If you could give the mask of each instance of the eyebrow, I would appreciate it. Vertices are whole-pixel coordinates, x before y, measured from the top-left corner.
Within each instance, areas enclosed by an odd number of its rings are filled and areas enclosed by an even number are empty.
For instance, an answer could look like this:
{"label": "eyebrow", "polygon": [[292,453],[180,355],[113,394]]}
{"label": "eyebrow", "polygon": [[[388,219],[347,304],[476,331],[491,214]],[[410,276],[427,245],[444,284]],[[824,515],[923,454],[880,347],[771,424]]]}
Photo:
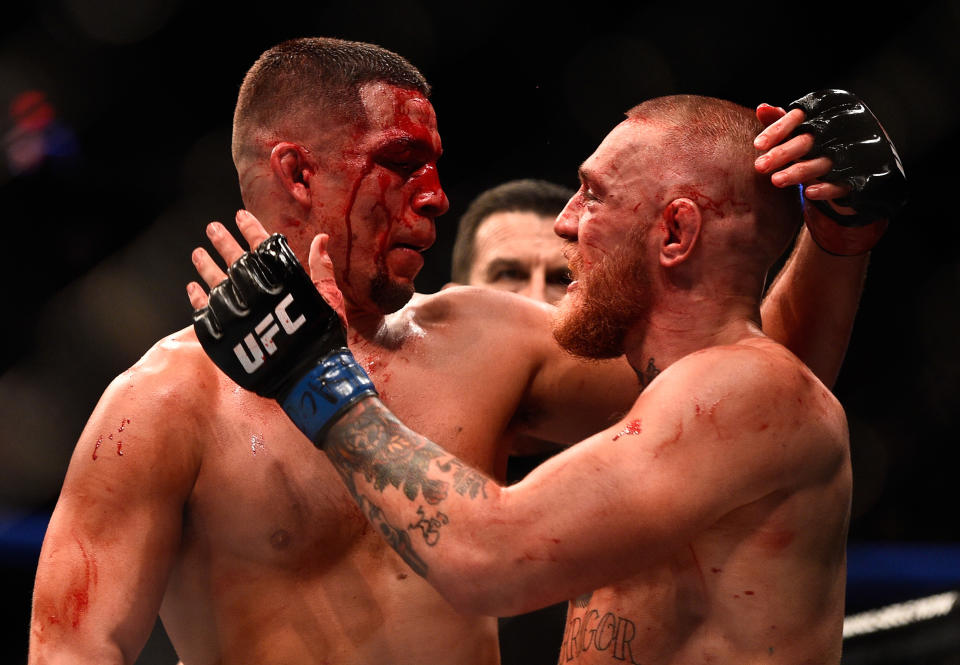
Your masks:
{"label": "eyebrow", "polygon": [[582,184],[602,191],[603,189],[602,185],[597,178],[595,173],[584,166],[585,163],[578,168],[578,176]]}
{"label": "eyebrow", "polygon": [[418,153],[427,153],[431,155],[435,154],[439,157],[442,153],[442,149],[438,151],[434,152],[432,142],[425,137],[412,135],[407,133],[389,136],[374,148],[375,152],[383,152],[400,149],[407,150]]}
{"label": "eyebrow", "polygon": [[514,259],[499,258],[494,260],[486,266],[485,275],[488,279],[494,277],[498,271],[505,269],[515,269],[528,270],[527,266],[522,261]]}

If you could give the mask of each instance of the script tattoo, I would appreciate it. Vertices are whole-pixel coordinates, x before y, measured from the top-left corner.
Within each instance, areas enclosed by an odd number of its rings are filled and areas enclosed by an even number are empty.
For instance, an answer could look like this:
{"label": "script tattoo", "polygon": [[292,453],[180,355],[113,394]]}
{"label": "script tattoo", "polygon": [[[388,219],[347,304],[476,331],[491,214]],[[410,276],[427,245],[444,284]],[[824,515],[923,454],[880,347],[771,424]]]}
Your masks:
{"label": "script tattoo", "polygon": [[632,652],[632,642],[637,636],[637,628],[634,621],[609,611],[602,614],[596,609],[590,609],[582,613],[572,611],[569,614],[558,664],[574,660],[587,651],[605,652],[613,660],[639,665]]}
{"label": "script tattoo", "polygon": [[439,531],[440,527],[448,523],[449,519],[446,514],[438,511],[435,517],[427,517],[421,505],[417,510],[417,514],[420,518],[418,522],[408,525],[408,530],[414,530],[419,529],[423,532],[423,537],[427,545],[432,547],[436,544],[439,538]]}
{"label": "script tattoo", "polygon": [[453,473],[453,489],[462,496],[468,496],[472,499],[477,498],[478,494],[482,494],[483,498],[487,498],[486,489],[487,478],[474,470],[466,466],[459,460],[455,458],[451,458],[445,463],[437,461],[437,466],[447,474],[456,466],[456,470]]}
{"label": "script tattoo", "polygon": [[431,444],[419,446],[408,439],[405,428],[395,419],[371,409],[356,409],[361,413],[351,414],[350,420],[337,429],[336,445],[327,445],[325,450],[333,463],[343,473],[360,473],[378,491],[383,491],[388,485],[401,490],[410,501],[415,500],[420,492],[427,504],[434,505],[447,498],[449,483],[428,477],[428,470],[431,461],[444,453]]}

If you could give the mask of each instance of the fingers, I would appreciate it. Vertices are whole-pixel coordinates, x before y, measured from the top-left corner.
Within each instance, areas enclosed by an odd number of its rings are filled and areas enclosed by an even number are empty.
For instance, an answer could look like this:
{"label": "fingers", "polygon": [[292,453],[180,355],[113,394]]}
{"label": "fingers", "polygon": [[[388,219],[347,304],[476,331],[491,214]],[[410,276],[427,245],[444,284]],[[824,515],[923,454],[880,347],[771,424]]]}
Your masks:
{"label": "fingers", "polygon": [[820,157],[815,159],[799,162],[775,173],[771,177],[771,181],[774,186],[781,188],[810,182],[825,174],[830,170],[831,164],[830,158]]}
{"label": "fingers", "polygon": [[235,218],[238,228],[246,241],[251,250],[256,249],[260,243],[267,239],[269,235],[262,225],[253,214],[248,211],[241,209],[237,213]]}
{"label": "fingers", "polygon": [[207,306],[208,301],[207,295],[197,282],[189,282],[186,288],[189,300],[194,309],[200,309]]}
{"label": "fingers", "polygon": [[332,262],[326,249],[329,239],[327,234],[320,233],[315,236],[311,244],[308,262],[312,281],[316,283],[328,280],[335,280],[335,276]]}
{"label": "fingers", "polygon": [[206,234],[208,238],[227,265],[232,265],[245,251],[223,225],[215,221],[207,225]]}
{"label": "fingers", "polygon": [[318,234],[311,243],[308,263],[310,271],[311,279],[323,298],[337,313],[343,325],[347,325],[343,295],[336,283],[333,263],[326,250],[329,236],[325,234]]}
{"label": "fingers", "polygon": [[830,200],[840,198],[845,196],[851,191],[849,186],[830,183],[814,183],[804,187],[804,194],[805,198],[813,200]]}
{"label": "fingers", "polygon": [[[206,233],[217,252],[228,266],[237,261],[245,251],[232,235],[221,223],[214,221],[207,225]],[[209,288],[216,286],[228,276],[204,248],[198,248],[193,251],[191,258],[199,276]],[[245,210],[239,210],[236,215],[237,227],[250,248],[253,249],[270,236],[255,216]],[[196,282],[191,282],[187,287],[188,298],[196,310],[207,305],[207,296],[202,287]]]}
{"label": "fingers", "polygon": [[781,107],[774,107],[768,104],[761,104],[757,107],[756,114],[757,118],[765,127],[770,125],[777,120],[785,115],[786,111]]}
{"label": "fingers", "polygon": [[813,146],[814,142],[813,137],[809,134],[802,134],[774,147],[758,157],[755,161],[755,169],[761,173],[769,173],[780,169],[805,156]]}
{"label": "fingers", "polygon": [[210,288],[214,287],[226,278],[226,274],[203,248],[196,248],[191,255],[192,262],[200,277]]}
{"label": "fingers", "polygon": [[[768,150],[788,137],[798,125],[802,123],[805,117],[803,111],[799,109],[794,109],[784,115],[775,121],[760,133],[754,141],[754,147],[759,150],[763,151]],[[760,117],[760,111],[758,108],[758,117]]]}

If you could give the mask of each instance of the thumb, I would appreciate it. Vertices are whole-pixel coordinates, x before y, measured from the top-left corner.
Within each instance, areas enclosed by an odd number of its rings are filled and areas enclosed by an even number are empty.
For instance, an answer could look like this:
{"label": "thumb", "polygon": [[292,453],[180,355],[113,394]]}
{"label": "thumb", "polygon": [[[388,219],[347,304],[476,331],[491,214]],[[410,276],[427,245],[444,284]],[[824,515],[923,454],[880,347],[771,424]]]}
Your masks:
{"label": "thumb", "polygon": [[327,251],[329,236],[321,233],[314,237],[311,243],[308,261],[311,279],[318,291],[330,307],[336,311],[343,325],[347,327],[347,322],[343,295],[336,282],[333,263]]}

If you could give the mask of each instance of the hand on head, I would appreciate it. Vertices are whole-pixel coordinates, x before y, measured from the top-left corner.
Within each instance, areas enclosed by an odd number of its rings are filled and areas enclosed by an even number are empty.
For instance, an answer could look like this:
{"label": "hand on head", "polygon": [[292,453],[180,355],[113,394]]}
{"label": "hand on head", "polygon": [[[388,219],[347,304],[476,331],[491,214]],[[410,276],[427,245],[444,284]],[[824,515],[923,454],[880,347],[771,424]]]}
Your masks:
{"label": "hand on head", "polygon": [[344,327],[347,328],[347,321],[343,295],[336,282],[333,263],[327,251],[327,245],[330,237],[326,234],[320,233],[311,242],[309,257],[309,271],[313,284],[330,307],[336,311]]}
{"label": "hand on head", "polygon": [[[848,186],[822,182],[817,179],[830,171],[831,161],[826,156],[805,160],[801,159],[813,148],[814,139],[809,133],[791,137],[796,128],[807,118],[802,110],[796,109],[787,112],[783,108],[762,104],[757,109],[757,118],[767,126],[755,139],[754,147],[764,152],[756,159],[755,168],[760,173],[770,173],[772,185],[782,187],[804,185],[804,195],[807,199],[827,201],[845,196],[850,190]],[[841,214],[853,214],[853,209],[836,207]]]}
{"label": "hand on head", "polygon": [[[228,230],[220,222],[211,222],[206,229],[207,235],[214,247],[228,266],[232,265],[245,251]],[[208,288],[213,288],[227,278],[226,274],[203,247],[194,249],[191,258],[200,277],[206,284]],[[256,249],[269,235],[256,217],[246,210],[239,210],[235,217],[237,226],[251,250]],[[191,305],[197,310],[207,306],[207,294],[198,282],[190,282],[186,288]]]}
{"label": "hand on head", "polygon": [[[335,281],[333,263],[326,251],[329,235],[319,233],[311,243],[309,263],[311,279],[324,299],[337,313],[345,328],[346,320],[343,296]],[[206,230],[209,239],[227,266],[232,266],[246,251],[220,222],[210,222]],[[226,273],[203,247],[194,249],[192,260],[199,275],[209,289],[215,287],[228,277]],[[251,252],[270,236],[256,217],[246,210],[239,210],[236,215],[236,224]],[[208,294],[198,282],[190,282],[186,288],[191,305],[197,310],[208,305]]]}
{"label": "hand on head", "polygon": [[886,229],[889,221],[906,203],[907,188],[904,170],[894,145],[880,123],[863,101],[851,93],[841,90],[822,90],[807,95],[791,103],[789,111],[764,104],[757,108],[757,118],[767,126],[754,141],[756,149],[766,151],[754,162],[758,173],[771,173],[771,183],[778,187],[803,184],[805,198],[813,203],[804,209],[806,224],[817,244],[829,253],[841,256],[863,255],[874,246]]}

